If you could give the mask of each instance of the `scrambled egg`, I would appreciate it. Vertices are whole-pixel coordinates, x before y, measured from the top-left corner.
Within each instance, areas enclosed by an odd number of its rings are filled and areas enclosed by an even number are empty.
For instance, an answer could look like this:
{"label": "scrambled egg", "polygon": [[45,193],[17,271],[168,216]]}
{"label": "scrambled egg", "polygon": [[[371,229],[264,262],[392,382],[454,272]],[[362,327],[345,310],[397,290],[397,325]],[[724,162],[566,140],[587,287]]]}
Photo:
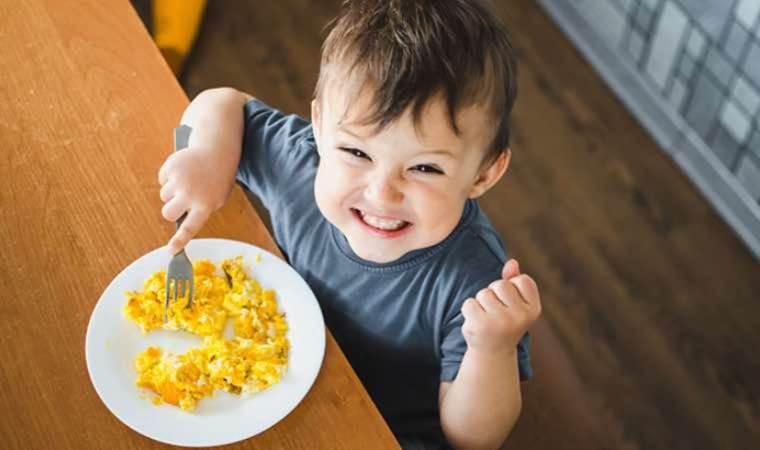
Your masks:
{"label": "scrambled egg", "polygon": [[[286,339],[287,325],[283,314],[278,313],[274,290],[263,290],[256,280],[248,278],[242,264],[242,256],[222,261],[223,276],[215,275],[216,267],[209,260],[199,260],[194,263],[194,295],[192,307],[186,308],[187,298],[170,303],[168,321],[164,324],[164,302],[166,293],[165,272],[157,272],[145,281],[142,291],[126,292],[127,302],[123,310],[124,315],[138,325],[144,335],[155,329],[184,330],[203,337],[202,344],[181,355],[166,354],[159,347],[149,347],[137,356],[135,364],[138,372],[137,385],[155,391],[154,403],[167,402],[187,411],[193,410],[201,398],[213,396],[214,389],[222,389],[235,394],[252,394],[279,382],[286,369],[290,342]],[[228,341],[222,335],[228,318],[233,319],[234,338]]]}

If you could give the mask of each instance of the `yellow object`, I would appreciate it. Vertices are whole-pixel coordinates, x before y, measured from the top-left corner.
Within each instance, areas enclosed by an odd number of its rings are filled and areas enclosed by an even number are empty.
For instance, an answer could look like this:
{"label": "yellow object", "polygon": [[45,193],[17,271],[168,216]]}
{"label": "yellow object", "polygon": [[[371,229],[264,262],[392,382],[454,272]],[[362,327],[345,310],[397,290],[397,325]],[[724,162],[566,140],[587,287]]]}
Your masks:
{"label": "yellow object", "polygon": [[[194,263],[194,300],[191,308],[185,308],[187,298],[172,303],[169,310],[169,321],[163,324],[163,300],[165,296],[165,272],[157,272],[146,280],[142,291],[131,291],[126,293],[127,302],[123,309],[124,315],[138,325],[144,334],[156,329],[184,330],[203,337],[202,345],[178,356],[166,353],[157,347],[150,347],[137,356],[135,363],[138,373],[136,384],[157,394],[153,401],[157,404],[164,402],[178,406],[187,411],[194,410],[199,399],[212,396],[215,389],[222,389],[235,394],[252,394],[279,382],[287,367],[289,348],[285,318],[278,310],[274,291],[262,289],[257,281],[248,277],[242,265],[242,257],[222,262],[223,276],[217,276],[214,264],[207,260],[199,260]],[[235,338],[227,340],[222,336],[228,318],[232,318]]]}
{"label": "yellow object", "polygon": [[206,5],[206,0],[153,0],[152,8],[153,22],[153,37],[162,54],[174,73],[177,77],[181,72],[185,60],[191,50],[198,32]]}

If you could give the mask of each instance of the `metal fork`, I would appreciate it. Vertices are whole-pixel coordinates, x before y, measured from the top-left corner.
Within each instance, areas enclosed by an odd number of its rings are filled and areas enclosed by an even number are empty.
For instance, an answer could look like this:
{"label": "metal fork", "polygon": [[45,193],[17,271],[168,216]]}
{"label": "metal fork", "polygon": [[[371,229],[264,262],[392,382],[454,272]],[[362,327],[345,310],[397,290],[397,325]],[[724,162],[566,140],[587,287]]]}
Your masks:
{"label": "metal fork", "polygon": [[[191,262],[186,254],[184,248],[171,258],[168,268],[166,279],[166,292],[164,322],[168,322],[168,313],[170,302],[171,283],[174,282],[173,296],[172,300],[176,301],[188,294],[188,300],[186,306],[188,308],[192,307],[193,293],[193,268]],[[192,128],[186,125],[182,125],[174,129],[174,151],[177,152],[187,147]],[[187,214],[185,212],[176,222],[176,229],[179,229]]]}

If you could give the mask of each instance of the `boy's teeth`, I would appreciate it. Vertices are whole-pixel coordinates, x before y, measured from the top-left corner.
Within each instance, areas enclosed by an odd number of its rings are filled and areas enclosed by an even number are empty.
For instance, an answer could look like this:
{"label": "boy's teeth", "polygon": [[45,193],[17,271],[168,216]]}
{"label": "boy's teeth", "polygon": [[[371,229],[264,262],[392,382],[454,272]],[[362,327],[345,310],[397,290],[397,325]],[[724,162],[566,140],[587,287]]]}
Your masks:
{"label": "boy's teeth", "polygon": [[380,229],[387,230],[395,230],[400,228],[406,223],[401,220],[389,220],[383,219],[367,214],[362,211],[360,211],[363,220],[370,225]]}

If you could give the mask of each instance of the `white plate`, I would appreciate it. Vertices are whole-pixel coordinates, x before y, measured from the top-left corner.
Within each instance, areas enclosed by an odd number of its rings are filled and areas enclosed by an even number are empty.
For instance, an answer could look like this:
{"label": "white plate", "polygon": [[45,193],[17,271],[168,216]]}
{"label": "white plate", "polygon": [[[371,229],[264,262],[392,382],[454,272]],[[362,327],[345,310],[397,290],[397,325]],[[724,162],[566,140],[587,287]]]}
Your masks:
{"label": "white plate", "polygon": [[[134,364],[136,355],[150,345],[156,345],[179,354],[201,342],[201,338],[188,333],[155,331],[143,336],[136,325],[122,316],[121,311],[125,303],[124,293],[129,290],[141,290],[144,280],[156,271],[165,270],[169,257],[165,247],[154,250],[133,262],[118,275],[105,290],[94,309],[88,326],[85,348],[88,371],[95,389],[107,408],[126,425],[141,434],[164,443],[191,447],[221,445],[246,439],[267,429],[289,414],[301,401],[312,385],[322,364],[325,346],[325,328],[322,314],[314,294],[297,272],[279,258],[255,246],[241,242],[221,239],[197,239],[191,241],[186,250],[191,259],[208,258],[218,267],[222,260],[241,255],[250,275],[258,280],[263,287],[275,289],[280,309],[285,312],[289,328],[288,335],[291,344],[288,369],[279,383],[249,397],[242,397],[217,390],[214,397],[201,399],[193,412],[185,412],[172,405],[153,405],[149,399],[153,395],[135,385],[137,374]],[[256,262],[256,256],[261,254],[261,262]]]}

